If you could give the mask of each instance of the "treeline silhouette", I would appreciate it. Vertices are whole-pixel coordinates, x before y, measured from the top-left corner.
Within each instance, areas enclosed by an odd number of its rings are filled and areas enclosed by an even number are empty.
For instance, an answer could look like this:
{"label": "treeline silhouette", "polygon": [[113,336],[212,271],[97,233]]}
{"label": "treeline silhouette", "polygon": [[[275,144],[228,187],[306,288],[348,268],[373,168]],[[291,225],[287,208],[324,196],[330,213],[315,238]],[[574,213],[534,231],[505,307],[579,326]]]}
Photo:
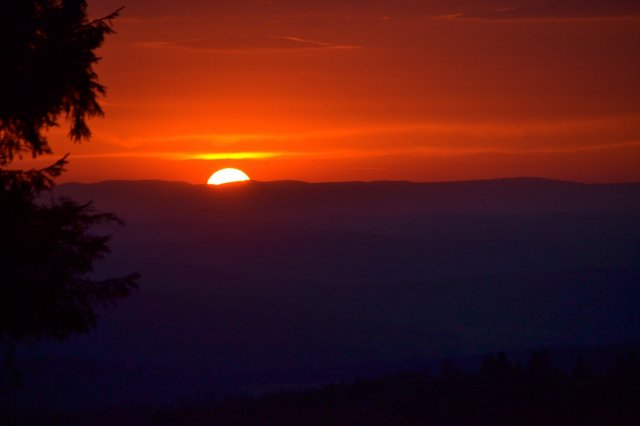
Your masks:
{"label": "treeline silhouette", "polygon": [[464,373],[448,362],[443,363],[441,374],[434,375],[424,372],[405,373],[374,380],[364,380],[349,384],[332,384],[317,390],[297,392],[282,392],[256,398],[228,397],[209,404],[184,403],[157,416],[154,424],[163,426],[183,424],[196,425],[393,425],[600,425],[640,425],[640,362],[635,354],[620,357],[606,373],[598,374],[590,367],[579,361],[570,373],[554,368],[547,352],[533,352],[526,366],[511,362],[505,353],[487,356],[479,373]]}

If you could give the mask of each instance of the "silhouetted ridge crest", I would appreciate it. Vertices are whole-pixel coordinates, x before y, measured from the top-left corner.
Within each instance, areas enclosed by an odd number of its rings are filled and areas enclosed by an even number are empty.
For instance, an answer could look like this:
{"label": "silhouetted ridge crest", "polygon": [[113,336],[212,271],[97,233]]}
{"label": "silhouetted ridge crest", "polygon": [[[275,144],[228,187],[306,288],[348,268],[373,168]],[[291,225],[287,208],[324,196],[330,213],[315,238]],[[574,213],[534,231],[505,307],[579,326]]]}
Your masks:
{"label": "silhouetted ridge crest", "polygon": [[495,180],[427,183],[417,183],[402,181],[307,183],[296,181],[252,182],[227,188],[176,182],[152,181],[108,181],[92,184],[67,183],[59,188],[60,193],[82,200],[93,199],[98,207],[105,205],[123,215],[143,218],[164,217],[186,214],[211,216],[212,221],[230,214],[250,217],[276,215],[305,216],[321,216],[340,214],[422,214],[429,213],[532,214],[542,213],[557,214],[613,212],[640,212],[640,184],[585,184],[534,178],[516,178]]}

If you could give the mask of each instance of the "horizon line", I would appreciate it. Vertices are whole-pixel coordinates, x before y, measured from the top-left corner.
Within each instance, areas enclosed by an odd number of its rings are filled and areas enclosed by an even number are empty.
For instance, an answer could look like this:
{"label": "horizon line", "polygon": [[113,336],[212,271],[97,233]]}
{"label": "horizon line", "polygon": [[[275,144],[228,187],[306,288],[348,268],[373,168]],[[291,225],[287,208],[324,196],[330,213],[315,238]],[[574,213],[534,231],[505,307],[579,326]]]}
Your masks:
{"label": "horizon line", "polygon": [[[538,176],[512,176],[510,177],[502,177],[475,179],[442,180],[424,181],[417,181],[405,179],[351,180],[327,181],[308,181],[297,179],[280,179],[264,181],[263,180],[251,179],[247,181],[231,183],[239,185],[264,184],[295,183],[311,185],[334,184],[362,184],[391,183],[416,184],[438,184],[484,182],[511,181],[542,181],[573,184],[580,185],[639,185],[640,181],[589,182],[573,180],[568,180]],[[197,186],[213,186],[206,183],[195,183],[188,181],[157,179],[107,179],[95,181],[73,181],[61,182],[55,186],[68,185],[93,185],[116,182],[120,183],[124,182],[139,183],[150,182],[182,184]]]}

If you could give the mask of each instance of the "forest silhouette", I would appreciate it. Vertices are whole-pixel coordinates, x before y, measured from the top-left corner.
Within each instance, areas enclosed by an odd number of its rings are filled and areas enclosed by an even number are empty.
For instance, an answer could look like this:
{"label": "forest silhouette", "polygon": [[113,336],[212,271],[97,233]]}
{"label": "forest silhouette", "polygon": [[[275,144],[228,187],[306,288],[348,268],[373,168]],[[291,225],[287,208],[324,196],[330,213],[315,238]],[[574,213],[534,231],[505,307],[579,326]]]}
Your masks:
{"label": "forest silhouette", "polygon": [[640,393],[640,360],[635,352],[622,356],[603,374],[597,374],[588,366],[580,362],[567,374],[555,368],[547,351],[534,351],[525,366],[510,362],[505,353],[489,355],[484,361],[479,373],[465,373],[446,362],[439,374],[432,375],[427,372],[409,372],[373,380],[362,380],[354,383],[329,385],[315,391],[299,392],[283,392],[254,399],[228,397],[210,405],[184,402],[183,406],[157,415],[155,424],[168,426],[187,423],[194,425],[327,425],[451,425],[603,425],[607,424],[634,425],[640,421],[640,408],[637,403],[637,397]]}
{"label": "forest silhouette", "polygon": [[190,425],[212,425],[263,426],[272,425],[347,426],[488,425],[637,425],[640,420],[640,408],[636,402],[640,389],[640,360],[635,352],[626,352],[604,371],[598,372],[580,360],[569,372],[554,367],[548,351],[533,351],[524,365],[510,361],[505,353],[491,354],[485,358],[478,373],[459,370],[450,360],[444,360],[438,372],[412,371],[371,379],[331,384],[312,390],[274,392],[255,397],[226,395],[211,401],[183,400],[173,407],[115,409],[62,414],[34,413],[27,415],[8,412],[6,425],[74,424],[81,425],[131,424],[155,426]]}

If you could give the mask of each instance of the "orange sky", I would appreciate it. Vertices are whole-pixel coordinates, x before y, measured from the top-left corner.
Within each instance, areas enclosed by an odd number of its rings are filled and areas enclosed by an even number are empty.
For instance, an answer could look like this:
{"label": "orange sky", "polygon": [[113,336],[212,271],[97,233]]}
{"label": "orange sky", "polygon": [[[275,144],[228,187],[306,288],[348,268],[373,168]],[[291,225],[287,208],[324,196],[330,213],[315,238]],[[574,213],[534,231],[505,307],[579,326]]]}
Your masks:
{"label": "orange sky", "polygon": [[[90,15],[101,16],[125,3],[123,14],[115,23],[118,34],[108,39],[97,72],[109,91],[104,101],[105,119],[92,120],[93,139],[79,146],[65,140],[63,130],[50,133],[56,155],[71,152],[69,171],[62,181],[97,181],[111,179],[163,179],[204,183],[212,172],[223,167],[240,167],[256,180],[296,179],[309,181],[382,180],[394,179],[422,181],[534,176],[589,182],[640,181],[640,6],[636,0],[511,0],[370,0],[347,1],[241,0],[215,1],[195,0],[90,0]],[[36,163],[52,162],[53,156]]]}

